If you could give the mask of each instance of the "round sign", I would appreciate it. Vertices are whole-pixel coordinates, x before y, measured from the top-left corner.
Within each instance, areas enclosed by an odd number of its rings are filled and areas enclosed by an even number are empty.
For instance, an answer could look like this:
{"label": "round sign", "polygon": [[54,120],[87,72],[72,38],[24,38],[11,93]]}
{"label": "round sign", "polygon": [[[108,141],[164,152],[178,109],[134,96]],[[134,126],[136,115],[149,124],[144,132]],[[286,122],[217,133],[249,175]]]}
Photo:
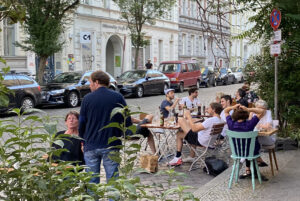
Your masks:
{"label": "round sign", "polygon": [[281,20],[281,12],[277,9],[273,9],[270,16],[270,21],[271,27],[274,29],[272,30],[277,30],[280,24]]}

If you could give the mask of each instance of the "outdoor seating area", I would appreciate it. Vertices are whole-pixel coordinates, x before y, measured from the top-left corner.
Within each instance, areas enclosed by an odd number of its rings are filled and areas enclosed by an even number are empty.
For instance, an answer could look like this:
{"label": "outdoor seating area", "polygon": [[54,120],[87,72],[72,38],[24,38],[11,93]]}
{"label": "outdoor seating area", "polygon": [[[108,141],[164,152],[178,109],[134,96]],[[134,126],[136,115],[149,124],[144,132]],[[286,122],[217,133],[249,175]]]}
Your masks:
{"label": "outdoor seating area", "polygon": [[[270,138],[277,135],[278,127],[278,121],[275,120],[270,122],[270,118],[264,101],[257,98],[250,97],[245,95],[241,96],[237,95],[238,99],[231,99],[231,96],[223,94],[219,99],[220,102],[212,102],[209,106],[201,105],[197,98],[198,91],[195,88],[188,92],[190,96],[179,99],[174,97],[174,90],[170,89],[165,91],[166,99],[160,106],[160,113],[155,113],[152,122],[145,123],[140,125],[141,127],[149,130],[153,136],[155,143],[156,151],[153,155],[157,156],[158,161],[157,165],[159,170],[161,168],[172,168],[180,165],[184,163],[188,163],[188,172],[193,171],[202,171],[202,168],[206,169],[207,174],[211,173],[205,161],[206,157],[217,156],[228,151],[226,162],[233,165],[228,187],[231,188],[234,177],[236,182],[240,179],[249,178],[252,180],[253,191],[255,188],[255,178],[258,178],[259,183],[269,180],[260,174],[259,167],[269,166],[261,159],[260,150],[267,149],[269,154],[270,169],[274,177],[273,159],[278,172],[278,165],[275,150],[275,140],[270,144],[259,144],[260,148],[257,148],[258,138]],[[254,124],[249,127],[249,131],[243,130],[239,131],[232,125],[240,123],[249,122],[246,124]],[[247,114],[245,119],[237,121],[236,112]],[[181,157],[181,153],[183,147],[190,152],[190,156]],[[244,161],[246,161],[246,174],[239,174]],[[241,103],[245,100],[249,101],[248,108]],[[141,113],[140,117],[141,121],[145,115]],[[213,119],[218,121],[207,124]],[[144,152],[148,147],[146,143]],[[170,103],[165,106],[166,101]],[[201,139],[205,136],[205,140]],[[230,153],[232,159],[230,161]]]}

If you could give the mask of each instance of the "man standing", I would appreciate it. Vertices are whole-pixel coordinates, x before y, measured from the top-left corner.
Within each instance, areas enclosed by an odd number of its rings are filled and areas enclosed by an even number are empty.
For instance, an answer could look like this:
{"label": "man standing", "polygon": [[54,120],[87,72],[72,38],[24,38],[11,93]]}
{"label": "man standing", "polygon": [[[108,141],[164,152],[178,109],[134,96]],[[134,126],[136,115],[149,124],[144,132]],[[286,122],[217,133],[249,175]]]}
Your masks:
{"label": "man standing", "polygon": [[175,95],[174,89],[167,89],[163,92],[165,92],[166,98],[161,104],[160,109],[163,114],[164,118],[168,118],[169,114],[169,112],[170,112],[175,108],[178,103],[180,99],[181,98],[176,98],[176,99],[173,104],[172,100],[174,99]]}
{"label": "man standing", "polygon": [[[179,125],[183,131],[184,132],[178,132],[176,136],[176,140],[177,150],[176,156],[169,162],[169,165],[174,166],[181,165],[183,161],[182,160],[181,155],[183,143],[183,139],[185,139],[190,145],[195,146],[202,146],[206,147],[209,145],[210,133],[212,128],[214,124],[222,123],[220,116],[221,110],[222,112],[222,107],[220,103],[211,103],[208,109],[208,113],[213,117],[211,117],[207,119],[202,123],[194,123],[189,110],[185,110],[185,115],[186,119],[182,118],[179,118],[178,121]],[[187,162],[192,162],[195,158],[195,154],[192,150],[190,153],[190,157],[185,160]]]}
{"label": "man standing", "polygon": [[190,111],[196,110],[198,106],[201,106],[199,99],[197,98],[198,96],[198,88],[194,87],[192,89],[191,87],[188,91],[189,96],[182,98],[181,102],[180,100],[180,105],[183,106],[184,106],[184,103]]}
{"label": "man standing", "polygon": [[153,64],[152,64],[150,59],[148,59],[146,64],[145,65],[146,69],[152,69]]}
{"label": "man standing", "polygon": [[[79,128],[79,136],[84,139],[84,157],[86,164],[89,168],[86,170],[92,172],[98,176],[91,179],[91,183],[99,183],[100,179],[99,175],[100,171],[100,164],[103,159],[103,165],[105,169],[107,181],[108,182],[110,178],[118,176],[118,168],[119,164],[109,158],[113,151],[119,151],[116,149],[110,149],[111,146],[121,145],[120,139],[109,144],[108,143],[109,138],[114,136],[118,137],[122,136],[122,132],[116,128],[111,128],[101,129],[105,126],[112,122],[122,122],[122,116],[118,114],[110,118],[111,113],[114,108],[127,105],[122,95],[118,93],[108,89],[110,77],[105,72],[101,71],[96,71],[91,74],[90,80],[90,88],[92,92],[84,97],[81,107],[79,121],[80,121]],[[129,117],[127,123],[130,125],[131,121]]]}

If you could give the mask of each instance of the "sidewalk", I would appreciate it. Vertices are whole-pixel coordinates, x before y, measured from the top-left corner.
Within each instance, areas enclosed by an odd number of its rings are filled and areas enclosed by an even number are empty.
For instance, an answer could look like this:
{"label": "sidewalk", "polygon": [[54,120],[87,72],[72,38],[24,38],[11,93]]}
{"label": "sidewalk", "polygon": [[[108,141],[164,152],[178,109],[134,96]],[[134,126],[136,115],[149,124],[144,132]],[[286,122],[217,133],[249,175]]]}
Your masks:
{"label": "sidewalk", "polygon": [[[276,176],[272,177],[270,167],[260,168],[261,172],[270,180],[268,182],[264,182],[260,185],[256,179],[256,188],[254,192],[253,192],[251,183],[251,179],[241,180],[237,183],[233,182],[232,188],[228,190],[228,184],[230,175],[232,168],[230,167],[220,175],[216,177],[211,181],[206,184],[193,193],[202,201],[209,200],[220,200],[224,201],[228,200],[233,201],[247,200],[282,201],[296,201],[300,200],[300,170],[299,166],[300,162],[300,150],[297,151],[282,151],[276,152],[279,168],[279,172],[275,171],[275,175]],[[265,152],[262,156],[264,160],[269,164],[268,156]],[[240,173],[244,173],[244,167],[240,172]]]}

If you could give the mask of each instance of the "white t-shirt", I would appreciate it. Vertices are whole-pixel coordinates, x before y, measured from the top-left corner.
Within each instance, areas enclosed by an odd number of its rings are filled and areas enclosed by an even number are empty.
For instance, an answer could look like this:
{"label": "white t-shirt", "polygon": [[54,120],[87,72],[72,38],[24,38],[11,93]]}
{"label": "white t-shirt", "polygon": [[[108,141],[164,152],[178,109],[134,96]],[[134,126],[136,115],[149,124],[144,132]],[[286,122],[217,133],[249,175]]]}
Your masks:
{"label": "white t-shirt", "polygon": [[257,125],[262,124],[271,124],[272,127],[273,120],[272,119],[272,115],[270,110],[266,110],[266,113],[265,114],[260,120],[257,124]]}
{"label": "white t-shirt", "polygon": [[195,109],[196,108],[197,108],[199,104],[200,106],[200,102],[198,98],[194,98],[192,102],[189,97],[184,97],[183,99],[182,97],[180,104],[184,105],[185,102],[188,109],[190,109],[192,108],[193,105]]}
{"label": "white t-shirt", "polygon": [[207,147],[208,145],[209,140],[212,127],[214,124],[218,124],[223,122],[221,118],[216,117],[213,117],[206,119],[202,124],[205,129],[198,132],[198,140],[201,145]]}
{"label": "white t-shirt", "polygon": [[[225,137],[226,135],[226,130],[228,130],[228,124],[227,126],[225,114],[224,110],[223,110],[220,115],[221,118],[224,123],[225,121],[226,125],[225,123],[222,133],[220,134]],[[233,110],[232,109],[229,113],[231,116],[233,114]]]}

